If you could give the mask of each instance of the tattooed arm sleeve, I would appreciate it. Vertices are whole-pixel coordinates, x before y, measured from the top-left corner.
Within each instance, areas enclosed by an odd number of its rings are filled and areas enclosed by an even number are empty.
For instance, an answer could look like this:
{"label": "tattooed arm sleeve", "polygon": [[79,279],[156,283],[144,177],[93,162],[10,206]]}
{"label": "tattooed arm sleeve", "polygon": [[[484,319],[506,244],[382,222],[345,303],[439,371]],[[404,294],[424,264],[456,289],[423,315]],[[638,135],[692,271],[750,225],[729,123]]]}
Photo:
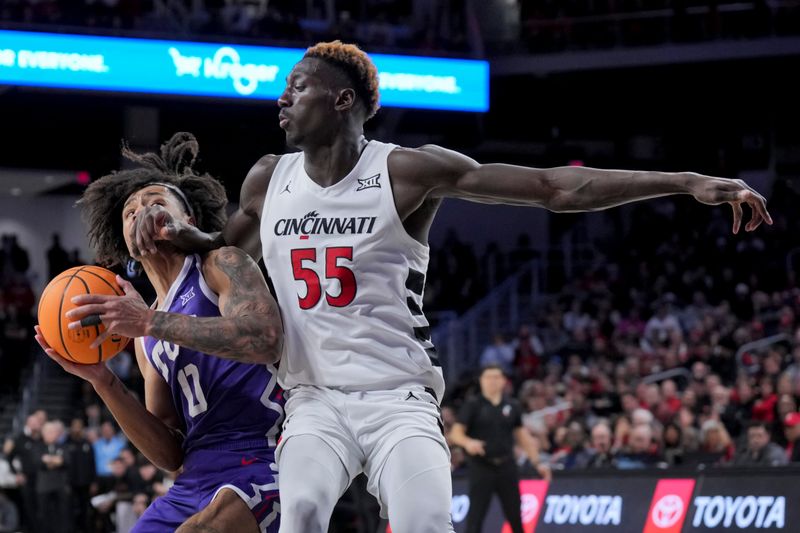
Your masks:
{"label": "tattooed arm sleeve", "polygon": [[280,358],[283,340],[282,323],[277,306],[256,263],[241,249],[230,247],[224,247],[207,254],[203,264],[203,273],[210,288],[219,294],[220,317],[197,317],[161,311],[154,313],[147,335],[212,355],[248,363],[276,363]]}

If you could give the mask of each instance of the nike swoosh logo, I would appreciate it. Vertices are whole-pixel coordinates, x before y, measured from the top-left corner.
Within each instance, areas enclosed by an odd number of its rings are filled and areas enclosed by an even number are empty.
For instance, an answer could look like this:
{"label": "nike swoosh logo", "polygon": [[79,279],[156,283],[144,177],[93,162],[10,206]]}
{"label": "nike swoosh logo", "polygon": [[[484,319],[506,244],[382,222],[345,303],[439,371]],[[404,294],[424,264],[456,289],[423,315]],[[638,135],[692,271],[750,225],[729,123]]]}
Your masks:
{"label": "nike swoosh logo", "polygon": [[247,466],[252,464],[256,462],[257,460],[257,458],[247,459],[243,457],[241,460],[241,465],[243,466]]}

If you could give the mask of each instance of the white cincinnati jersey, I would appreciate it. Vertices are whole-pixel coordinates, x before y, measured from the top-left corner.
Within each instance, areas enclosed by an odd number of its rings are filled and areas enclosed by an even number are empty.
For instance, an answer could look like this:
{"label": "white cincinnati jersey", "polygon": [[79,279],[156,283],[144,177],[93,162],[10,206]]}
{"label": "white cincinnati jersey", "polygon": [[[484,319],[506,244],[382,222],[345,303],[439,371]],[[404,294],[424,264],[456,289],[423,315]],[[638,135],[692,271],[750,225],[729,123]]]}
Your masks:
{"label": "white cincinnati jersey", "polygon": [[430,388],[440,400],[444,390],[444,382],[430,335],[429,325],[422,311],[422,297],[430,250],[407,234],[397,212],[387,166],[388,155],[396,146],[371,140],[363,151],[357,164],[345,178],[331,187],[320,187],[304,171],[304,154],[296,153],[283,155],[274,170],[265,200],[261,221],[263,256],[280,304],[285,334],[283,358],[279,367],[279,384],[287,389],[302,385],[329,387],[347,391],[383,390],[409,387]]}

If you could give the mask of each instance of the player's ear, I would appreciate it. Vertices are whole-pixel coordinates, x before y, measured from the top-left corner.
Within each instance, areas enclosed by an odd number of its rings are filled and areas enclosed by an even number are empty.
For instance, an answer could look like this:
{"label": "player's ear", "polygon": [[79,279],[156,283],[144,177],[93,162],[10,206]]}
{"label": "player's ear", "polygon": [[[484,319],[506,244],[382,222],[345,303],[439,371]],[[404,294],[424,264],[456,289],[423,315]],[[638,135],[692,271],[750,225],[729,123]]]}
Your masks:
{"label": "player's ear", "polygon": [[338,91],[335,104],[335,109],[338,111],[346,111],[352,109],[355,105],[356,100],[356,96],[355,91],[351,88],[346,88]]}

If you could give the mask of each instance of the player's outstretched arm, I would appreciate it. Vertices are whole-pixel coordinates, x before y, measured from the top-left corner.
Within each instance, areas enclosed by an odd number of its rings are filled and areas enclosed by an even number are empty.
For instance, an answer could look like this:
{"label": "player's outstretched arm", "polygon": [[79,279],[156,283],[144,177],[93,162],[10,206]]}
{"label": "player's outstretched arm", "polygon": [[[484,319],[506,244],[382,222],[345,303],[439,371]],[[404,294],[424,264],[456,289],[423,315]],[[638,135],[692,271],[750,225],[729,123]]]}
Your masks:
{"label": "player's outstretched arm", "polygon": [[429,145],[414,150],[400,150],[392,156],[394,160],[393,170],[398,169],[411,183],[424,189],[428,197],[455,197],[478,202],[538,206],[557,212],[572,212],[600,210],[635,201],[675,194],[690,194],[701,203],[712,205],[728,203],[732,206],[734,215],[733,232],[738,233],[743,215],[742,204],[750,205],[752,216],[745,229],[752,232],[764,221],[771,225],[772,221],[767,211],[765,198],[741,180],[726,179],[689,172],[673,173],[650,171],[610,170],[571,166],[542,169],[503,164],[480,164],[466,156],[437,146]]}
{"label": "player's outstretched arm", "polygon": [[274,169],[280,159],[278,155],[265,155],[249,170],[240,190],[240,202],[238,210],[230,216],[218,240],[219,247],[227,245],[243,249],[257,262],[261,257],[262,251],[260,236],[260,224],[265,198]]}
{"label": "player's outstretched arm", "polygon": [[161,206],[153,205],[146,207],[137,216],[134,228],[133,249],[133,257],[137,259],[145,255],[157,253],[156,246],[158,240],[169,241],[184,251],[192,253],[206,253],[226,245],[235,246],[243,249],[257,261],[261,255],[261,248],[259,232],[259,222],[264,200],[272,173],[280,157],[275,155],[265,155],[253,166],[244,180],[240,193],[240,203],[238,209],[229,217],[225,227],[221,232],[207,233],[194,226],[175,219]]}
{"label": "player's outstretched arm", "polygon": [[61,366],[64,370],[89,382],[109,409],[120,427],[132,443],[156,466],[166,471],[177,471],[183,462],[182,438],[179,438],[179,420],[174,408],[171,395],[166,383],[147,362],[139,344],[135,344],[137,359],[145,381],[145,407],[137,398],[133,396],[113,372],[103,363],[88,365],[76,364],[58,355],[45,341],[38,326],[35,326],[37,341],[48,356]]}

